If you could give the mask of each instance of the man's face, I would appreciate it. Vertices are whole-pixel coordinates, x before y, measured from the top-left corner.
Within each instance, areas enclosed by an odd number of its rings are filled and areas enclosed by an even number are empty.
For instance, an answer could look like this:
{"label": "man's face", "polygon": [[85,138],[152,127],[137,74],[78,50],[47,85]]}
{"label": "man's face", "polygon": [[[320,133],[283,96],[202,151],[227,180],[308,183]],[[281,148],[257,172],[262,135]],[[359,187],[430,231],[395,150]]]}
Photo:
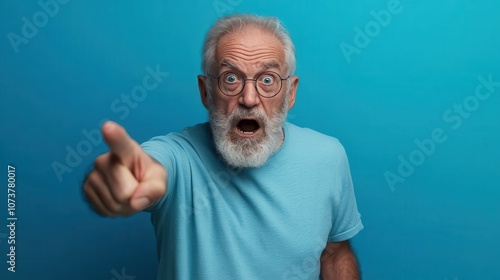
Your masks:
{"label": "man's face", "polygon": [[[235,96],[226,96],[219,90],[217,78],[199,76],[199,86],[203,104],[209,110],[210,122],[217,149],[227,163],[235,167],[257,167],[263,165],[272,154],[277,151],[283,142],[283,131],[282,127],[288,111],[294,104],[298,78],[295,76],[283,81],[283,86],[278,94],[271,98],[262,97],[257,91],[254,81],[247,81],[241,93]],[[222,73],[229,71],[242,74],[243,78],[254,79],[260,74],[267,71],[272,71],[277,73],[285,79],[288,75],[285,63],[285,55],[283,46],[277,38],[256,27],[250,26],[240,31],[223,36],[219,41],[216,52],[217,73],[209,73],[217,77]],[[211,79],[209,92],[205,89],[206,79]]]}

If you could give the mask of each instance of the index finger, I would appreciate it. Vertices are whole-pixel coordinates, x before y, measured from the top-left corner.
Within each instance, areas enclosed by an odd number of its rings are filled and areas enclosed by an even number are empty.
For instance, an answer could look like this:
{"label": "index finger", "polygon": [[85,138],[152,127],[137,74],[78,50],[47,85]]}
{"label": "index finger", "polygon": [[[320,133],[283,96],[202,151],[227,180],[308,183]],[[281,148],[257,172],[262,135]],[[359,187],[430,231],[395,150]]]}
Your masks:
{"label": "index finger", "polygon": [[123,164],[130,167],[133,163],[135,150],[139,147],[137,143],[131,138],[123,127],[113,122],[109,121],[103,124],[102,129],[103,136],[105,140],[110,148],[110,153],[115,157]]}

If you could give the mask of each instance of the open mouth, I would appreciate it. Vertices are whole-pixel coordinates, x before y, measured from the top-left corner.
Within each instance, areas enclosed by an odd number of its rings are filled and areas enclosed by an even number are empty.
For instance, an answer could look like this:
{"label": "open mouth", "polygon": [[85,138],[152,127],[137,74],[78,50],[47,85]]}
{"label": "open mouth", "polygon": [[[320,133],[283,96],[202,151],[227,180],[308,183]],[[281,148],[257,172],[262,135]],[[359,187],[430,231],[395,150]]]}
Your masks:
{"label": "open mouth", "polygon": [[255,134],[260,129],[260,125],[259,124],[256,120],[252,119],[242,119],[237,123],[236,127],[238,132],[246,136],[251,136]]}

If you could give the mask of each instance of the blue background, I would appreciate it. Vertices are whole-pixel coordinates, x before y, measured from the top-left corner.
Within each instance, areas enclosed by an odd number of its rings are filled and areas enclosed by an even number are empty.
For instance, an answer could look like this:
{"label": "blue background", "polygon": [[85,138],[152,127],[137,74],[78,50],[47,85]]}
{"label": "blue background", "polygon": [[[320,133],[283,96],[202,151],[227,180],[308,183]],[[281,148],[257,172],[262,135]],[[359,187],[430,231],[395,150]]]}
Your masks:
{"label": "blue background", "polygon": [[[91,212],[81,196],[81,182],[96,156],[107,150],[105,143],[91,144],[82,131],[94,132],[105,118],[114,120],[125,126],[133,138],[139,142],[207,120],[206,113],[198,98],[196,75],[200,73],[201,45],[205,32],[218,17],[230,13],[253,13],[278,16],[289,29],[297,50],[297,74],[300,78],[297,102],[289,116],[289,121],[339,138],[348,152],[359,206],[365,228],[354,240],[364,279],[500,279],[500,202],[500,109],[500,86],[491,87],[492,92],[481,100],[474,95],[482,77],[500,82],[500,2],[492,0],[474,1],[401,0],[398,6],[393,0],[351,1],[250,1],[246,0],[200,1],[73,1],[52,6],[52,15],[44,16],[42,6],[35,1],[1,1],[0,6],[0,168],[0,259],[0,279],[117,279],[154,279],[156,271],[156,253],[153,231],[147,214],[142,213],[129,218],[104,219]],[[16,273],[7,272],[7,164],[16,167],[16,217]],[[133,108],[120,101],[122,94],[130,95],[133,88],[141,84],[149,66],[170,73]],[[12,44],[8,36],[23,36],[24,18],[41,26],[20,44]],[[377,23],[374,14],[386,9],[395,4],[398,9],[383,24]],[[79,148],[84,154],[69,167],[66,156]],[[358,49],[347,56],[340,46],[347,44]],[[69,168],[58,177],[53,164]],[[424,141],[428,145],[425,153],[414,141]],[[366,34],[368,41],[357,38],[357,28]],[[435,128],[444,135],[429,141]],[[129,108],[127,113],[111,106],[115,103]],[[386,180],[387,174],[393,174],[399,181]],[[456,109],[459,104],[465,108],[461,115]],[[489,92],[483,85],[482,94]]]}

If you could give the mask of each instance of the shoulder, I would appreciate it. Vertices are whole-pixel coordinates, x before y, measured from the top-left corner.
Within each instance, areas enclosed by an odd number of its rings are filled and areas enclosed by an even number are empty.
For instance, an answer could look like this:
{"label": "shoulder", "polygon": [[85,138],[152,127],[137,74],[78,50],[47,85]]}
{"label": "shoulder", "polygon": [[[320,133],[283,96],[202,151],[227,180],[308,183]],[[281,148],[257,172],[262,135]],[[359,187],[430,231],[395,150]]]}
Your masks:
{"label": "shoulder", "polygon": [[196,153],[196,150],[204,149],[209,146],[212,140],[208,123],[203,123],[194,126],[185,128],[180,132],[174,132],[154,137],[147,141],[141,144],[141,147],[148,153],[155,158],[161,161],[161,157],[165,161],[165,156],[174,157],[181,157],[187,154]]}
{"label": "shoulder", "polygon": [[156,136],[147,141],[142,144],[142,146],[161,145],[169,145],[176,144],[180,146],[184,146],[194,142],[198,142],[202,140],[206,140],[210,138],[210,132],[208,123],[202,123],[194,126],[188,127],[184,129],[180,132],[175,132],[169,133],[165,135]]}
{"label": "shoulder", "polygon": [[321,153],[329,155],[345,155],[345,150],[343,146],[340,141],[336,138],[322,133],[312,129],[298,126],[287,122],[285,125],[286,133],[288,133],[290,137],[289,139],[291,144],[296,148],[301,147],[299,148],[304,149],[310,152]]}

